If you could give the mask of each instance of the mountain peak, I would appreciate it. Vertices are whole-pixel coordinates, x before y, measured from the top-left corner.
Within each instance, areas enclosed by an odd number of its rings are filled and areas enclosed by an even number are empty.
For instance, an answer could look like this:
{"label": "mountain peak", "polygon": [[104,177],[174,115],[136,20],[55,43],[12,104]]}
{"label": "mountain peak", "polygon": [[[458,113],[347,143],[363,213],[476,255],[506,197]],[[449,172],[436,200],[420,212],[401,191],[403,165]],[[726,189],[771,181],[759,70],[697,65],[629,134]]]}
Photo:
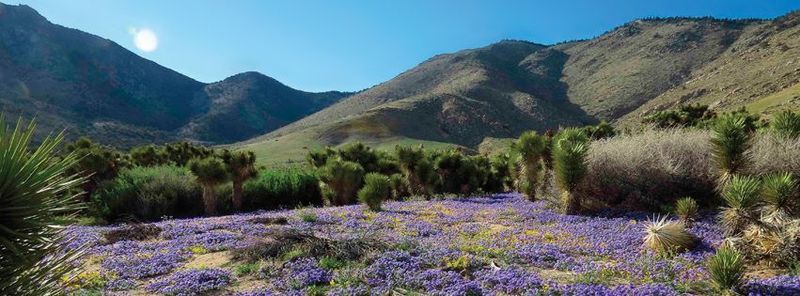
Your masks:
{"label": "mountain peak", "polygon": [[8,17],[20,21],[33,21],[38,22],[47,21],[47,19],[30,6],[23,4],[15,5],[11,5],[0,3],[0,18]]}

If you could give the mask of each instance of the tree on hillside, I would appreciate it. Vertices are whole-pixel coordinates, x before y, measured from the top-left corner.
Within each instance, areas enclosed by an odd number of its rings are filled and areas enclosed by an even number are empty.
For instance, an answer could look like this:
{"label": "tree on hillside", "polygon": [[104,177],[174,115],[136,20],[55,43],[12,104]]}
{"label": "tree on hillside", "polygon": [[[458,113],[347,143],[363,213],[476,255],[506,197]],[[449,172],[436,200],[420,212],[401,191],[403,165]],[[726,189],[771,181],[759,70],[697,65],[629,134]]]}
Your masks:
{"label": "tree on hillside", "polygon": [[4,116],[0,115],[0,189],[0,280],[0,295],[57,295],[63,292],[60,280],[72,267],[70,261],[76,256],[74,252],[65,252],[60,248],[64,243],[59,236],[60,228],[56,220],[58,216],[75,214],[80,208],[77,196],[70,193],[85,181],[85,177],[68,173],[69,169],[77,164],[80,156],[74,152],[59,158],[55,157],[55,150],[63,139],[63,134],[46,138],[36,149],[28,150],[35,128],[33,121],[27,127],[18,121],[16,128],[12,130],[6,125]]}
{"label": "tree on hillside", "polygon": [[217,214],[217,202],[215,194],[215,190],[216,186],[228,180],[229,174],[223,161],[215,157],[201,158],[190,160],[188,166],[203,188],[203,199],[206,215],[212,216]]}
{"label": "tree on hillside", "polygon": [[242,209],[243,203],[242,194],[243,196],[243,183],[252,178],[256,177],[257,171],[255,166],[256,160],[255,154],[251,151],[238,151],[232,152],[228,150],[224,150],[221,155],[222,158],[225,163],[233,184],[233,190],[232,201],[234,209],[238,211]]}

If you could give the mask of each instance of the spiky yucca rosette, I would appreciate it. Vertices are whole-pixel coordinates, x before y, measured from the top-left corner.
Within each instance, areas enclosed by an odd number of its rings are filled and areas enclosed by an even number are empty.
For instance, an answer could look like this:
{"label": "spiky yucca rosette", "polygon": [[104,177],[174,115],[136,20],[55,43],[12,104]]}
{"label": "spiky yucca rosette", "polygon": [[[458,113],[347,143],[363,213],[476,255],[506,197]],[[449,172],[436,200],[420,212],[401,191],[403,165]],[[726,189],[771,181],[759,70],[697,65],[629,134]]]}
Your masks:
{"label": "spiky yucca rosette", "polygon": [[645,231],[644,246],[650,250],[661,254],[673,252],[679,252],[691,249],[696,244],[697,238],[686,230],[685,224],[681,221],[669,221],[665,216],[660,218],[654,218],[648,221],[645,225]]}

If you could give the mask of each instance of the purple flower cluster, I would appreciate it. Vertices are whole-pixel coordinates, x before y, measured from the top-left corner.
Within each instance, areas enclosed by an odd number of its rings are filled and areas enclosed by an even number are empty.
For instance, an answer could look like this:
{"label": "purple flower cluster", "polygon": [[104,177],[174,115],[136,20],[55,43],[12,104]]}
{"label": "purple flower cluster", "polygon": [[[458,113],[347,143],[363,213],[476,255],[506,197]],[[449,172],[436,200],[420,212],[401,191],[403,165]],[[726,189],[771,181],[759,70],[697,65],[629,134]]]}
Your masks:
{"label": "purple flower cluster", "polygon": [[[689,231],[701,238],[698,247],[666,259],[642,250],[642,229],[648,213],[607,213],[600,216],[569,216],[554,212],[543,202],[529,202],[517,193],[481,197],[407,202],[387,202],[380,213],[365,212],[363,206],[352,206],[265,212],[218,217],[163,221],[155,224],[163,230],[155,240],[106,243],[101,234],[115,227],[69,227],[66,234],[71,238],[68,247],[90,246],[86,264],[94,264],[108,280],[104,290],[136,294],[150,293],[192,295],[215,289],[224,295],[260,296],[265,295],[302,295],[323,290],[327,295],[382,295],[400,292],[417,292],[433,295],[677,295],[687,287],[708,285],[710,277],[704,263],[723,238],[719,227],[711,216],[695,221]],[[240,263],[224,264],[225,269],[190,269],[186,266],[203,266],[204,255],[219,258],[223,251],[236,252],[278,232],[288,230],[308,233],[331,240],[350,240],[362,237],[382,240],[386,248],[377,248],[351,264],[331,270],[321,268],[318,258],[298,258],[285,262],[271,262],[254,284],[237,285],[229,273]],[[744,291],[752,295],[800,295],[800,277],[782,276],[749,281]],[[274,224],[259,222],[268,217],[286,217],[289,223]],[[313,212],[316,218],[314,222],[303,221],[300,213]]]}
{"label": "purple flower cluster", "polygon": [[199,294],[226,286],[231,282],[231,275],[229,271],[218,269],[190,269],[176,272],[171,275],[147,285],[146,289],[150,292],[154,292],[168,295],[187,296],[199,295]]}

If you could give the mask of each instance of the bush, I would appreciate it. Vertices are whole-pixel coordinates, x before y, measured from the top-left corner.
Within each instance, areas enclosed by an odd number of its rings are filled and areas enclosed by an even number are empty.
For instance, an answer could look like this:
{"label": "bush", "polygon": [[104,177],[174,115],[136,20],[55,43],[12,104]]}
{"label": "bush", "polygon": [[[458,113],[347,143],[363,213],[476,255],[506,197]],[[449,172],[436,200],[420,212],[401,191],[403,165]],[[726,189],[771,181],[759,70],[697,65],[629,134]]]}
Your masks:
{"label": "bush", "polygon": [[666,217],[661,217],[663,218],[650,220],[645,226],[645,231],[644,246],[653,251],[660,254],[664,254],[674,252],[679,252],[691,249],[696,242],[697,238],[686,230],[684,222],[672,221],[667,221]]}
{"label": "bush", "polygon": [[319,185],[319,179],[316,174],[311,171],[298,169],[285,169],[281,170],[270,170],[260,171],[255,179],[248,180],[244,183],[243,192],[244,207],[249,210],[264,209],[289,208],[293,208],[301,206],[323,205],[322,196]]}
{"label": "bush", "polygon": [[333,195],[330,202],[334,205],[346,205],[352,203],[355,196],[362,183],[364,174],[364,169],[357,163],[343,160],[337,157],[328,161],[321,171],[320,177],[322,181],[326,183],[327,187],[332,191]]}
{"label": "bush", "polygon": [[745,266],[742,256],[737,252],[728,248],[722,248],[717,250],[716,254],[709,258],[708,267],[713,282],[719,289],[730,290],[735,290],[740,286],[744,273]]}
{"label": "bush", "polygon": [[380,211],[381,207],[382,201],[389,198],[391,195],[391,182],[389,177],[376,173],[370,173],[365,176],[364,186],[358,193],[359,201],[367,205],[372,211]]}
{"label": "bush", "polygon": [[685,197],[676,201],[676,212],[680,219],[685,223],[689,223],[695,219],[697,215],[699,208],[697,202],[693,199],[689,197]]}
{"label": "bush", "polygon": [[192,217],[202,214],[201,190],[194,177],[188,169],[174,166],[158,166],[156,167],[137,167],[121,171],[118,177],[113,180],[103,184],[99,192],[94,198],[94,206],[102,217],[111,222],[131,219],[139,221],[150,221],[157,220],[164,216],[181,217]]}
{"label": "bush", "polygon": [[576,189],[579,196],[598,207],[621,207],[640,210],[658,210],[663,205],[672,205],[679,198],[686,196],[694,196],[701,205],[708,205],[714,194],[716,177],[711,167],[710,159],[709,132],[699,130],[667,129],[665,130],[647,130],[637,135],[624,135],[592,142],[587,158],[587,171],[586,180]]}
{"label": "bush", "polygon": [[751,148],[746,153],[746,158],[749,160],[742,174],[761,176],[777,173],[782,173],[786,172],[791,173],[796,176],[800,176],[800,138],[794,139],[784,137],[771,133],[759,133],[753,139]]}

